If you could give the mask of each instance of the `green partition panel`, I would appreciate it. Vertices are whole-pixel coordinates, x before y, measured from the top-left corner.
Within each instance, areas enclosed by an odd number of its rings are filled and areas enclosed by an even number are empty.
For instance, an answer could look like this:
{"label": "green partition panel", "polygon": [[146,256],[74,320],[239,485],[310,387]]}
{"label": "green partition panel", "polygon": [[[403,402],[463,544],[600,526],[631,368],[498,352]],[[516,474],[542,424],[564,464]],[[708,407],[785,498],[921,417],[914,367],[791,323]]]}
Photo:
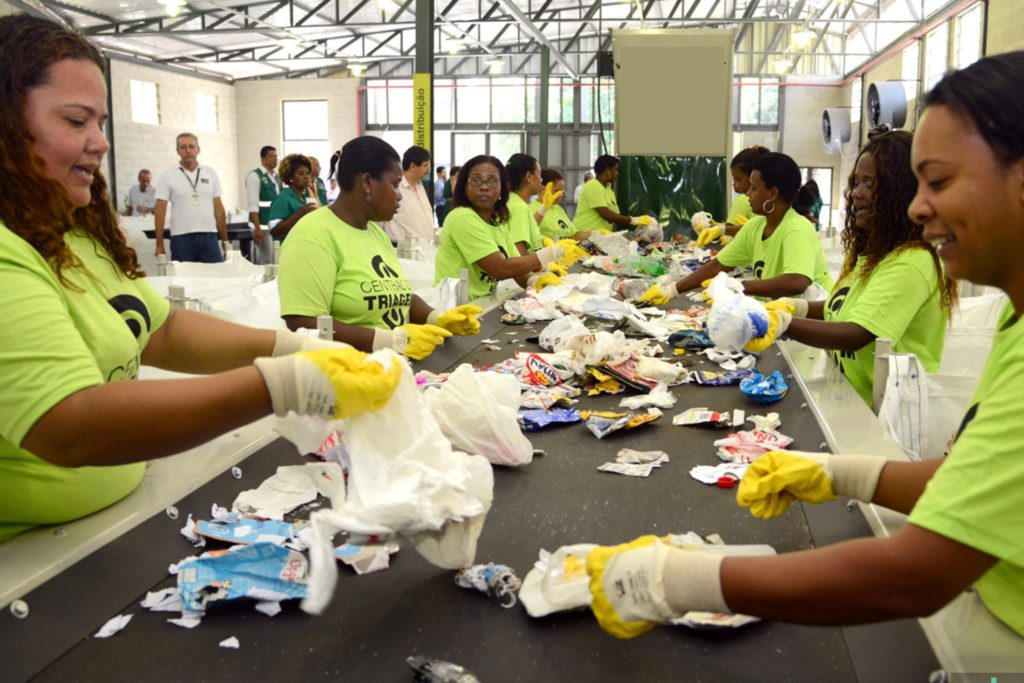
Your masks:
{"label": "green partition panel", "polygon": [[689,216],[700,211],[708,211],[717,220],[723,219],[727,209],[725,192],[727,172],[726,157],[672,157],[620,156],[619,161],[619,176],[616,186],[618,204],[621,212],[627,215],[653,214],[665,228],[666,239],[677,232],[693,235]]}

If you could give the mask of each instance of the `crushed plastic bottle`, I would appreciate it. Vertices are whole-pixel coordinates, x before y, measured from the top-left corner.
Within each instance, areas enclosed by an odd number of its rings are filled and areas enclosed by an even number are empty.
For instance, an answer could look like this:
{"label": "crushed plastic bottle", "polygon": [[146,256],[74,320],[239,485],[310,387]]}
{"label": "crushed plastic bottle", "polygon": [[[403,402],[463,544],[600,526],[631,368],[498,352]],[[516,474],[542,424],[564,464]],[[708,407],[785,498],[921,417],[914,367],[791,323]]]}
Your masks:
{"label": "crushed plastic bottle", "polygon": [[426,683],[480,683],[478,678],[461,666],[447,661],[421,656],[411,656],[406,658],[406,661],[416,674],[416,680]]}
{"label": "crushed plastic bottle", "polygon": [[614,262],[620,265],[624,274],[635,275],[646,275],[654,277],[658,277],[666,273],[667,269],[662,259],[655,257],[629,256],[620,258],[614,260]]}

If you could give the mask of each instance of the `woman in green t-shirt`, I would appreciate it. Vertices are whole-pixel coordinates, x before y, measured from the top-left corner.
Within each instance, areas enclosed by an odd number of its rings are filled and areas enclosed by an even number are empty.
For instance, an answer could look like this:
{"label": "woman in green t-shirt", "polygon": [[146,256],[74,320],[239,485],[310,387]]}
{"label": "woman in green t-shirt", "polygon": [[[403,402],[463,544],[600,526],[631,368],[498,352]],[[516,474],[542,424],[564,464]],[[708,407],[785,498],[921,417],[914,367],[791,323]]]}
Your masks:
{"label": "woman in green t-shirt", "polygon": [[808,345],[831,350],[832,359],[869,406],[872,399],[875,338],[891,339],[897,353],[915,353],[928,372],[938,371],[947,326],[956,298],[956,284],[946,276],[934,248],[924,239],[922,226],[913,222],[907,212],[917,188],[911,164],[912,134],[894,130],[871,139],[858,156],[846,190],[846,224],[843,232],[844,264],[841,275],[826,301],[811,302],[786,298],[768,305],[780,314],[774,336],[787,332],[790,337]]}
{"label": "woman in green t-shirt", "polygon": [[[985,632],[987,641],[958,654],[992,663],[996,653],[1019,652],[1021,643],[1006,632],[1024,637],[1024,507],[1021,503],[1024,486],[1024,430],[1020,417],[1024,393],[1024,272],[1019,263],[1024,236],[1024,51],[991,56],[945,76],[925,97],[913,144],[912,163],[919,185],[908,210],[915,224],[924,225],[923,239],[933,245],[952,277],[999,288],[1008,294],[1011,304],[995,338],[985,369],[947,457],[916,462],[865,455],[769,451],[751,462],[737,490],[737,501],[759,518],[779,517],[794,500],[820,504],[843,496],[909,515],[894,533],[844,541],[815,549],[754,558],[686,551],[668,546],[652,534],[621,546],[594,550],[586,559],[593,610],[605,629],[621,637],[632,637],[690,611],[731,612],[778,621],[834,626],[930,617],[956,599],[960,605],[932,625],[952,624],[959,633],[965,628],[959,617],[970,612],[972,633]],[[980,602],[1007,628],[981,618]],[[869,213],[859,191],[851,203]],[[871,203],[880,210],[876,222],[889,215],[890,208]],[[859,231],[869,241],[876,231]]]}
{"label": "woman in green t-shirt", "polygon": [[801,173],[795,161],[787,155],[769,152],[757,157],[750,178],[749,198],[755,217],[748,222],[734,240],[701,267],[683,279],[665,286],[653,285],[639,300],[656,305],[666,303],[677,295],[698,287],[721,272],[737,267],[752,267],[754,277],[743,281],[744,292],[749,295],[767,297],[800,296],[814,283],[828,291],[832,286],[820,243],[811,223],[791,209],[801,184]]}
{"label": "woman in green t-shirt", "polygon": [[[0,543],[41,524],[63,524],[111,506],[134,490],[146,474],[141,462],[185,451],[273,412],[284,417],[289,411],[333,420],[383,406],[399,382],[399,363],[388,370],[356,350],[281,330],[256,330],[192,311],[173,308],[148,283],[118,224],[101,170],[109,145],[104,135],[108,103],[103,58],[87,40],[53,22],[22,14],[0,17],[0,91],[8,95],[0,112],[0,183],[0,290],[3,294],[4,325],[0,326],[0,497]],[[169,380],[138,380],[140,364],[209,377]]]}
{"label": "woman in green t-shirt", "polygon": [[538,198],[529,207],[536,213],[541,215],[540,229],[542,236],[550,238],[555,241],[563,239],[570,239],[581,241],[588,239],[592,231],[577,231],[574,225],[562,205],[562,200],[564,196],[565,182],[563,174],[555,169],[545,169],[541,174],[541,182],[546,191],[550,186],[554,198],[550,207],[545,212],[543,202]]}
{"label": "woman in green t-shirt", "polygon": [[417,361],[427,356],[450,335],[477,335],[479,328],[477,317],[483,310],[475,306],[460,306],[443,313],[435,310],[412,292],[388,237],[377,223],[392,219],[402,196],[398,188],[403,174],[398,153],[381,138],[366,136],[350,140],[342,149],[336,172],[340,193],[332,205],[314,211],[297,224],[282,247],[278,286],[282,316],[290,329],[316,328],[319,315],[331,315],[334,320],[334,338],[367,352],[389,347]]}
{"label": "woman in green t-shirt", "polygon": [[[763,155],[769,153],[769,149],[759,145],[754,145],[738,152],[730,162],[730,168],[733,190],[737,195],[728,210],[726,217],[726,225],[712,225],[697,233],[697,245],[704,248],[711,242],[724,236],[734,236],[747,221],[754,216],[748,194],[750,187],[750,178],[753,171],[755,161]],[[722,239],[724,245],[728,240]]]}
{"label": "woman in green t-shirt", "polygon": [[453,194],[454,208],[446,217],[435,259],[435,278],[437,282],[445,278],[459,278],[461,269],[469,272],[469,297],[476,298],[491,294],[499,280],[513,279],[522,286],[540,287],[561,283],[557,276],[546,271],[549,265],[564,257],[566,249],[563,245],[545,246],[533,253],[520,256],[510,234],[508,200],[511,190],[508,176],[501,161],[491,156],[479,155],[471,159],[461,168]]}
{"label": "woman in green t-shirt", "polygon": [[315,204],[308,201],[307,196],[312,175],[312,164],[308,158],[299,154],[290,154],[283,158],[279,165],[278,174],[285,187],[275,198],[271,204],[269,226],[273,239],[281,243],[299,220],[317,208]]}

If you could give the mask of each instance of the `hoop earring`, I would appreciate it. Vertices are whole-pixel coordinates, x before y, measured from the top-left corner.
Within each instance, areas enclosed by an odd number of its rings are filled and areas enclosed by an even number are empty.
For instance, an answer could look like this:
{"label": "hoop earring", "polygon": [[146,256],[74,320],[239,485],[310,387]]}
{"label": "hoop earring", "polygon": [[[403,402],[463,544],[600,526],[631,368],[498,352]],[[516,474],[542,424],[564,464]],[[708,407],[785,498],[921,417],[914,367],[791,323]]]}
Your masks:
{"label": "hoop earring", "polygon": [[366,203],[368,204],[372,203],[372,199],[371,195],[369,191],[367,191],[364,198]]}
{"label": "hoop earring", "polygon": [[[772,214],[775,209],[775,204],[773,200],[767,200],[762,204],[762,209],[765,214]],[[771,209],[767,208],[769,203],[771,203]]]}

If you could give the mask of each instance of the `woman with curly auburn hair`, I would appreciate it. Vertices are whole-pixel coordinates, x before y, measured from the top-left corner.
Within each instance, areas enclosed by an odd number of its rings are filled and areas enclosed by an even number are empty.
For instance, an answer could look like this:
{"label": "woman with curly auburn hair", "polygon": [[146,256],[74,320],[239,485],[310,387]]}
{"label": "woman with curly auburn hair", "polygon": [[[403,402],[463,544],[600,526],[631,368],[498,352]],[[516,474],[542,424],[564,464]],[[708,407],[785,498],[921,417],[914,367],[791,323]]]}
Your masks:
{"label": "woman with curly auburn hair", "polygon": [[846,190],[846,226],[842,235],[845,257],[840,279],[825,302],[785,300],[775,305],[796,318],[780,327],[790,337],[809,345],[831,350],[832,359],[865,401],[871,404],[873,383],[874,340],[881,337],[893,340],[896,352],[916,354],[928,371],[937,371],[941,358],[947,324],[956,299],[956,285],[945,274],[935,249],[923,238],[923,227],[909,219],[907,211],[918,187],[910,163],[912,135],[904,131],[891,131],[871,138],[860,154]]}
{"label": "woman with curly auburn hair", "polygon": [[[109,146],[104,136],[107,95],[99,53],[83,38],[50,21],[22,15],[0,16],[0,171],[0,289],[3,293],[4,324],[0,328],[0,507],[0,542],[37,525],[64,523],[109,506],[132,491],[143,478],[144,460],[178,453],[270,413],[294,412],[332,417],[380,407],[398,383],[398,366],[389,371],[349,347],[312,340],[287,331],[255,330],[185,310],[174,310],[142,279],[134,251],[125,245],[100,169]],[[214,377],[165,381],[136,381],[141,363],[183,373],[218,374]]]}
{"label": "woman with curly auburn hair", "polygon": [[289,154],[279,163],[278,174],[284,188],[275,198],[271,206],[269,223],[270,231],[274,241],[281,242],[301,218],[318,208],[315,202],[311,202],[306,198],[312,177],[312,162],[306,157],[299,154]]}

